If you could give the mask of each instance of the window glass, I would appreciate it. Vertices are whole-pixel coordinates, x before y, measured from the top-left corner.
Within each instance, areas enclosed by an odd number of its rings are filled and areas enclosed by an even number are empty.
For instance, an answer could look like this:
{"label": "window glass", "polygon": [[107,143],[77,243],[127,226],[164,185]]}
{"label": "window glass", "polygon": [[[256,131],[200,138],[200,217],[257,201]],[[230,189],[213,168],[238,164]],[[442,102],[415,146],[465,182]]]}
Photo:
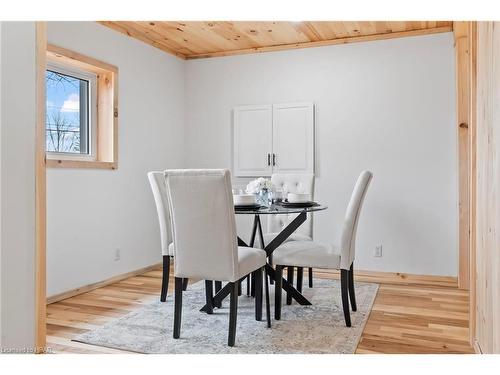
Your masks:
{"label": "window glass", "polygon": [[89,139],[89,81],[53,70],[46,70],[46,151],[59,153],[86,154],[90,154]]}

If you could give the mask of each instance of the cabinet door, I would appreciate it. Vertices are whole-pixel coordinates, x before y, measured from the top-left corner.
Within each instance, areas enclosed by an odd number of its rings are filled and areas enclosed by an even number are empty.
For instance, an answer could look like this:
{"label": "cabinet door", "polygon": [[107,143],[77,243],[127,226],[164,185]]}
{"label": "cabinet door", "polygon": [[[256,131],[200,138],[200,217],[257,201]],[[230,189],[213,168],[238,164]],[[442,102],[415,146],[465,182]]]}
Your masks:
{"label": "cabinet door", "polygon": [[272,105],[259,105],[257,106],[244,106],[234,108],[234,153],[233,157],[234,165],[234,176],[269,176],[272,171],[271,163],[272,143]]}
{"label": "cabinet door", "polygon": [[273,172],[288,173],[314,173],[314,105],[311,103],[293,103],[289,104],[281,104],[273,105],[273,154],[274,159],[272,162],[273,168]]}

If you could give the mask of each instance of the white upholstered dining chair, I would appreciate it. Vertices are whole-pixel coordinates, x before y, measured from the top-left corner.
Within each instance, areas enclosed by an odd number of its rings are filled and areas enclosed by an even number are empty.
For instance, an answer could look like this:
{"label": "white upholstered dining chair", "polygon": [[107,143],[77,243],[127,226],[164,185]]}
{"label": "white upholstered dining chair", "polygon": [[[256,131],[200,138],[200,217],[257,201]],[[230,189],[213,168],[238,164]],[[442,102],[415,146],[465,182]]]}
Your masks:
{"label": "white upholstered dining chair", "polygon": [[[168,202],[165,179],[163,171],[150,171],[147,175],[153,194],[158,216],[163,263],[162,278],[161,294],[160,298],[161,302],[165,302],[167,295],[169,282],[170,264],[170,259],[174,255],[169,213]],[[186,287],[187,280],[184,285]]]}
{"label": "white upholstered dining chair", "polygon": [[[270,177],[274,187],[283,190],[284,194],[291,193],[303,193],[310,194],[312,199],[314,199],[314,188],[315,178],[314,174],[293,174],[275,173]],[[298,215],[296,214],[288,215],[268,215],[267,232],[264,236],[264,241],[266,245],[272,241],[281,231],[285,227]],[[309,214],[306,220],[285,242],[294,241],[311,241],[313,238],[313,216]],[[297,274],[297,288],[300,292],[302,288],[303,269],[298,267]],[[309,278],[309,287],[313,287],[313,269],[309,268],[308,276]],[[293,269],[291,266],[288,273],[289,280],[293,285]]]}
{"label": "white upholstered dining chair", "polygon": [[[174,327],[173,338],[180,338],[180,332],[182,305],[182,278],[192,278],[205,280],[207,294],[212,294],[210,286],[213,280],[229,282],[230,292],[230,308],[228,346],[235,346],[238,293],[238,282],[249,274],[262,282],[262,270],[266,263],[266,252],[260,249],[238,246],[230,174],[228,170],[215,169],[213,170],[165,170],[165,176],[171,219],[175,261],[174,265],[175,287]],[[262,309],[262,283],[256,291],[256,319],[260,320],[258,314],[259,302]],[[207,298],[208,306],[207,313],[212,313],[211,298]]]}
{"label": "white upholstered dining chair", "polygon": [[340,269],[341,275],[341,296],[346,326],[351,327],[349,304],[349,298],[353,312],[357,310],[354,289],[353,263],[355,258],[355,246],[357,229],[361,208],[369,185],[373,175],[370,171],[363,171],[358,178],[348,205],[341,234],[340,247],[321,245],[313,241],[291,241],[280,246],[273,253],[276,266],[275,307],[275,319],[279,320],[281,316],[282,272],[284,266],[309,267],[314,267],[330,269]]}

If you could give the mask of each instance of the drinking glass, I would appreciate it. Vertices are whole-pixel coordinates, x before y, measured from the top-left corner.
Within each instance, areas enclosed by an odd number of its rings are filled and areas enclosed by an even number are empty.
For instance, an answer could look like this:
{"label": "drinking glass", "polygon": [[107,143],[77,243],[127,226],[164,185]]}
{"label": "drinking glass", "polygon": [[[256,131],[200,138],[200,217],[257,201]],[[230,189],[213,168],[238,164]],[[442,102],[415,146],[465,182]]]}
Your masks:
{"label": "drinking glass", "polygon": [[279,203],[283,201],[283,190],[279,188],[278,188],[273,191],[272,190],[271,196],[270,198],[273,204]]}

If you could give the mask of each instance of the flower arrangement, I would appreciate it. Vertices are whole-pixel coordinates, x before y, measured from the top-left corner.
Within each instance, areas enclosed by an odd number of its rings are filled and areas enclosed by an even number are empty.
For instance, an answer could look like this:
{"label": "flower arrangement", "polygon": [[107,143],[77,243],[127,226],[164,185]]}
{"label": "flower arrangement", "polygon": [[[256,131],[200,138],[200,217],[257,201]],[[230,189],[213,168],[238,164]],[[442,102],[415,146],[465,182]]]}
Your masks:
{"label": "flower arrangement", "polygon": [[270,179],[266,179],[262,177],[260,177],[248,183],[246,187],[246,193],[251,194],[258,194],[263,191],[270,192],[273,187],[273,185]]}

